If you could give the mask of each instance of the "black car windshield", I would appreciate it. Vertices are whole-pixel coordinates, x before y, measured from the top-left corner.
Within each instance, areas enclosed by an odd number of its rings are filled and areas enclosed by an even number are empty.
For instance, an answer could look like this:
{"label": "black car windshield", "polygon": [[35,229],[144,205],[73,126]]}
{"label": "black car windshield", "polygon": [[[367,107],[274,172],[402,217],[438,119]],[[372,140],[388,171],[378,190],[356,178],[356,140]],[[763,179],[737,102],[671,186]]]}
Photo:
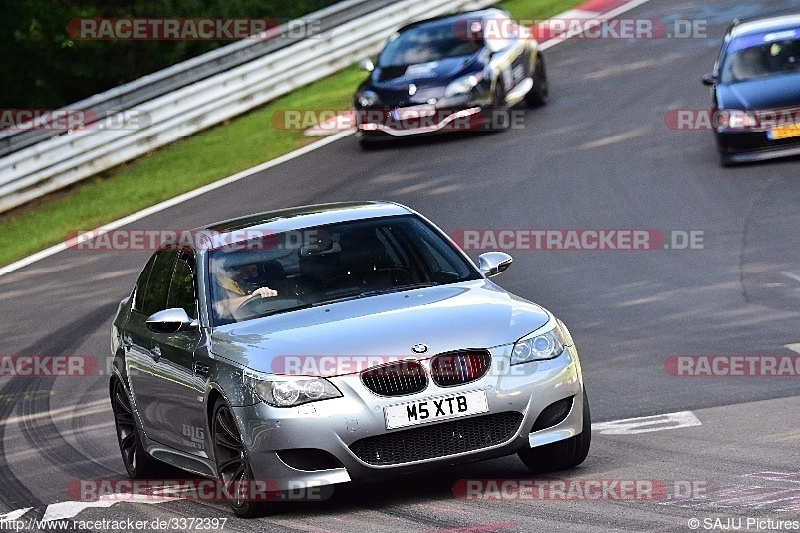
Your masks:
{"label": "black car windshield", "polygon": [[337,301],[359,298],[420,287],[480,279],[480,275],[447,240],[416,216],[409,215],[340,223],[263,236],[210,252],[208,265],[213,325],[217,326]]}
{"label": "black car windshield", "polygon": [[721,83],[725,84],[748,81],[783,74],[800,72],[800,29],[790,29],[766,33],[744,36],[733,40],[728,46],[721,73]]}
{"label": "black car windshield", "polygon": [[482,43],[477,39],[458,35],[455,31],[452,23],[439,23],[414,27],[392,37],[379,57],[378,62],[378,67],[394,67],[431,62],[453,57],[468,56],[473,54],[480,50]]}

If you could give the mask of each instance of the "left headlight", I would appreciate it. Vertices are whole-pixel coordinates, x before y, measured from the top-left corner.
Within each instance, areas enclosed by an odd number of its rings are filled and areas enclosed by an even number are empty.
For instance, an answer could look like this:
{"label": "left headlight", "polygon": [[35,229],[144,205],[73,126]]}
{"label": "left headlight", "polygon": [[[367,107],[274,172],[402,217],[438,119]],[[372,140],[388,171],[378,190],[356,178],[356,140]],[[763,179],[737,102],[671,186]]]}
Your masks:
{"label": "left headlight", "polygon": [[344,396],[332,383],[322,378],[286,376],[276,376],[257,373],[244,369],[243,374],[243,381],[259,398],[268,404],[277,407],[291,407],[311,402]]}
{"label": "left headlight", "polygon": [[371,90],[365,90],[364,92],[357,94],[356,99],[357,103],[362,107],[367,108],[377,107],[381,105],[381,101],[379,95],[375,92]]}
{"label": "left headlight", "polygon": [[455,80],[448,85],[445,90],[444,97],[450,97],[464,94],[468,94],[481,80],[483,76],[479,73],[461,77]]}
{"label": "left headlight", "polygon": [[539,330],[520,339],[515,343],[512,351],[511,364],[519,364],[534,361],[551,359],[560,355],[566,347],[572,345],[572,340],[566,327],[560,320],[556,319],[553,327],[548,330]]}

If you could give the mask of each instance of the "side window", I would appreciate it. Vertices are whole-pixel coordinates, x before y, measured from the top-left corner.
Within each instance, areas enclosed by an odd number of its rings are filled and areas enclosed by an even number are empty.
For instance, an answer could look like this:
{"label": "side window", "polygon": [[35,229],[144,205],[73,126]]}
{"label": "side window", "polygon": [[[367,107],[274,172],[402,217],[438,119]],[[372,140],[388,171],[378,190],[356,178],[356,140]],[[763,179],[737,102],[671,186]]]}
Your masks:
{"label": "side window", "polygon": [[191,254],[181,254],[176,263],[170,286],[167,308],[183,308],[190,318],[196,318],[195,291],[195,287],[193,271],[193,260]]}
{"label": "side window", "polygon": [[157,254],[153,254],[150,258],[141,273],[137,281],[134,298],[133,310],[141,312],[143,305],[145,292],[149,276],[153,266]]}
{"label": "side window", "polygon": [[156,312],[166,309],[167,298],[173,267],[177,253],[173,251],[162,251],[157,254],[145,291],[144,299],[141,312],[148,316]]}

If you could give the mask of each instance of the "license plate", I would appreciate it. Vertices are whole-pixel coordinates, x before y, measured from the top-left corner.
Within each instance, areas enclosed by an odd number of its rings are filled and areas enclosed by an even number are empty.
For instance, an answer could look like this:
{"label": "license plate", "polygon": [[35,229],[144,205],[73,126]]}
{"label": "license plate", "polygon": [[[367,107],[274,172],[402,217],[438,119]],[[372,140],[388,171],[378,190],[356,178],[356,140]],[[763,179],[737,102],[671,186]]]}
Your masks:
{"label": "license plate", "polygon": [[488,412],[488,404],[486,392],[482,390],[477,390],[456,394],[428,398],[421,400],[388,406],[384,408],[386,429],[393,429],[476,414]]}
{"label": "license plate", "polygon": [[436,113],[435,107],[431,106],[410,106],[412,107],[397,108],[392,111],[392,115],[395,120],[405,120],[422,118],[432,116]]}
{"label": "license plate", "polygon": [[770,140],[777,140],[795,137],[800,137],[800,126],[787,126],[789,127],[784,127],[772,129],[767,131],[767,135]]}

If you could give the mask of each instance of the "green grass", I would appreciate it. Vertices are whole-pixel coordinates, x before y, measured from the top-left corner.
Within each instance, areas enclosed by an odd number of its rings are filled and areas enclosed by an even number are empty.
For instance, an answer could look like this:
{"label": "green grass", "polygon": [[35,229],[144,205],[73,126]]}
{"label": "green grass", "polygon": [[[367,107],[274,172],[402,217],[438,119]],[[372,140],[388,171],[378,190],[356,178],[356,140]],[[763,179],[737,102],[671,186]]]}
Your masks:
{"label": "green grass", "polygon": [[574,7],[586,0],[505,0],[498,5],[509,12],[513,18],[521,20],[530,19],[538,20],[551,17]]}
{"label": "green grass", "polygon": [[[63,240],[71,231],[92,229],[188,191],[195,189],[289,152],[314,141],[299,130],[277,129],[272,122],[273,114],[282,110],[297,110],[348,109],[353,92],[366,75],[353,66],[341,72],[293,92],[262,107],[208,130],[175,142],[97,176],[91,177],[66,190],[55,193],[0,216],[0,265],[5,265]],[[499,5],[519,19],[538,19],[551,16],[579,4],[581,0],[507,0]]]}

